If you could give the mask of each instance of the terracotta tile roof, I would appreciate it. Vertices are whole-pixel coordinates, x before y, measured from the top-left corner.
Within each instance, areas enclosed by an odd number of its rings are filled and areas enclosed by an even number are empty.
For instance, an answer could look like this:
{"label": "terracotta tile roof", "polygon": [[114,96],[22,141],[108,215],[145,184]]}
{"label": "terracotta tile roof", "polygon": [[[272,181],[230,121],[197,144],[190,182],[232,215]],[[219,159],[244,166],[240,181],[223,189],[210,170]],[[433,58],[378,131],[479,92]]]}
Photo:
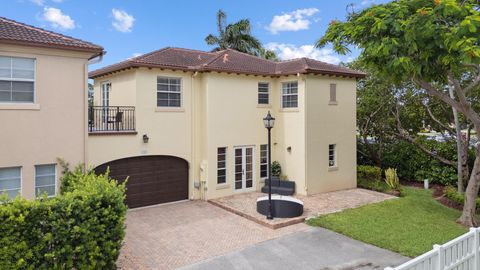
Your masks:
{"label": "terracotta tile roof", "polygon": [[32,26],[2,17],[0,17],[0,43],[14,44],[38,47],[54,48],[61,49],[79,51],[90,52],[95,53],[95,56],[103,53],[103,48],[95,44],[71,37]]}
{"label": "terracotta tile roof", "polygon": [[269,76],[275,76],[312,73],[317,74],[334,75],[350,77],[364,77],[365,73],[307,58],[302,58],[276,62],[247,54],[230,49],[216,52],[208,52],[179,48],[174,48],[168,47],[144,55],[133,58],[90,72],[89,77],[94,78],[129,68],[140,67],[155,67],[178,70],[207,72],[212,71],[247,74]]}

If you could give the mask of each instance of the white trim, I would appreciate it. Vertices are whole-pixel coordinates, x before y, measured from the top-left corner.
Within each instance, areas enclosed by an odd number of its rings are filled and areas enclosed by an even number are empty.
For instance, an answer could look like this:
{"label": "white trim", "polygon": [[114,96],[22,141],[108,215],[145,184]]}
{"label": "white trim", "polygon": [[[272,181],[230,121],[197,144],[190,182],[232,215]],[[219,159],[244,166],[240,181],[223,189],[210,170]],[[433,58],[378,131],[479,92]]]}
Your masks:
{"label": "white trim", "polygon": [[[156,80],[157,80],[155,84],[156,86],[156,90],[155,107],[158,109],[168,109],[173,108],[171,109],[176,109],[178,110],[167,110],[170,111],[178,111],[179,108],[180,109],[184,110],[184,104],[183,99],[184,101],[183,81],[183,77],[167,76],[157,75]],[[171,93],[176,94],[178,93],[180,96],[180,105],[178,106],[159,106],[158,103],[158,93],[167,93],[167,94]],[[178,92],[174,91],[170,91],[158,90],[158,84],[159,86],[158,80],[159,78],[168,79],[178,79],[179,81],[180,91]],[[163,110],[156,110],[158,112]],[[170,86],[170,83],[166,84]]]}
{"label": "white trim", "polygon": [[57,195],[58,191],[58,181],[57,164],[55,163],[50,163],[46,164],[38,164],[34,165],[34,195],[36,199],[38,197],[37,192],[37,188],[46,187],[50,187],[53,185],[45,185],[37,186],[37,177],[50,176],[52,175],[50,174],[42,174],[38,175],[37,172],[37,166],[54,166],[54,193],[55,194],[46,196],[49,198],[54,197]]}
{"label": "white trim", "polygon": [[[37,102],[37,93],[36,95],[37,87],[36,89],[37,83],[36,77],[37,71],[37,60],[36,58],[28,57],[24,57],[5,55],[0,55],[0,57],[3,57],[10,58],[10,67],[11,73],[10,78],[2,77],[0,77],[0,80],[8,81],[13,82],[33,82],[33,98],[32,102],[18,102],[12,101],[4,102],[0,101],[0,105],[3,104],[11,105],[22,104],[36,104]],[[13,78],[13,58],[33,60],[33,79],[25,79]],[[11,92],[13,92],[13,89],[11,89]],[[22,91],[25,92],[27,91]]]}
{"label": "white trim", "polygon": [[[291,81],[285,81],[281,82],[280,88],[280,107],[281,111],[286,110],[293,109],[297,109],[298,111],[299,105],[299,84],[298,80],[293,80]],[[284,107],[283,101],[284,95],[287,96],[297,96],[297,106],[293,107]],[[288,83],[296,83],[297,85],[296,90],[297,90],[296,94],[291,94],[293,93],[288,94],[284,94],[283,92],[285,83],[286,84],[290,84]]]}
{"label": "white trim", "polygon": [[[257,107],[270,107],[271,105],[271,90],[270,83],[268,82],[262,81],[258,81],[257,86]],[[266,93],[268,96],[268,103],[259,103],[260,88],[260,84],[266,84],[267,86],[267,93]],[[263,94],[265,94],[264,92]]]}
{"label": "white trim", "polygon": [[[233,149],[233,164],[234,168],[233,173],[233,186],[232,184],[233,192],[236,193],[249,192],[255,190],[256,188],[256,176],[255,178],[256,172],[256,150],[255,152],[256,146],[254,145],[244,145],[240,146],[234,146]],[[236,158],[235,151],[237,149],[242,149],[242,170],[245,170],[245,172],[242,177],[242,188],[238,189],[235,188],[235,165],[236,167],[235,156]],[[246,186],[246,149],[251,147],[252,151],[252,187],[247,188]]]}
{"label": "white trim", "polygon": [[[19,191],[18,193],[21,197],[23,194],[22,195],[23,187],[23,167],[21,166],[10,166],[8,167],[0,167],[0,169],[12,169],[17,168],[20,170],[19,181],[20,179],[20,184],[19,188],[14,189],[10,189],[0,190],[0,194],[2,194],[7,191],[17,190]],[[11,180],[13,179],[17,179],[15,178],[6,178]],[[14,198],[10,198],[8,199],[12,199]]]}
{"label": "white trim", "polygon": [[[227,176],[228,168],[227,164],[228,165],[227,161],[228,157],[228,147],[224,146],[219,146],[221,147],[217,147],[216,156],[216,180],[215,182],[217,186],[218,187],[224,185],[222,186],[228,185],[228,178]],[[221,148],[225,148],[224,159],[225,157],[224,162],[225,164],[223,168],[219,168],[218,165],[218,157],[219,155],[217,150]],[[225,170],[225,182],[223,183],[218,183],[218,176],[219,178],[218,172],[220,169]]]}
{"label": "white trim", "polygon": [[[328,167],[330,168],[334,168],[338,167],[337,158],[337,144],[335,143],[328,145]],[[330,146],[332,146],[333,144],[333,160],[334,164],[332,165],[330,165]]]}

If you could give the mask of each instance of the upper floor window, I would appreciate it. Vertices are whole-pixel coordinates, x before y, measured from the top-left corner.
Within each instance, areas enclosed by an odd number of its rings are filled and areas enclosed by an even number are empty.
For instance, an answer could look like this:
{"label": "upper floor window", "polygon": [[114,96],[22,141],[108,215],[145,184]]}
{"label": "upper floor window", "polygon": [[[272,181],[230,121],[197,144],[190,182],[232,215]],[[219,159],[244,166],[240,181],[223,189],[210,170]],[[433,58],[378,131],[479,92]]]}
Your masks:
{"label": "upper floor window", "polygon": [[282,107],[285,108],[294,108],[298,107],[298,82],[294,81],[296,82],[286,82],[282,83]]}
{"label": "upper floor window", "polygon": [[336,87],[337,85],[332,83],[331,85],[330,83],[330,102],[334,102],[338,101],[336,99],[336,91],[337,91]]}
{"label": "upper floor window", "polygon": [[269,104],[269,84],[267,83],[261,82],[259,83],[258,84],[258,104],[267,105]]}
{"label": "upper floor window", "polygon": [[181,78],[159,77],[157,79],[157,107],[181,107]]}
{"label": "upper floor window", "polygon": [[7,193],[9,198],[11,199],[15,198],[19,193],[20,195],[21,185],[21,167],[10,167],[8,168],[0,168],[0,194],[4,193],[5,192]]}
{"label": "upper floor window", "polygon": [[0,56],[0,103],[33,103],[34,101],[35,68],[35,59],[12,57]]}
{"label": "upper floor window", "polygon": [[35,195],[38,197],[45,193],[49,196],[55,196],[56,192],[56,167],[54,163],[50,165],[35,165]]}
{"label": "upper floor window", "polygon": [[328,156],[329,160],[329,167],[336,167],[337,165],[336,148],[336,144],[330,144],[329,147],[329,152]]}

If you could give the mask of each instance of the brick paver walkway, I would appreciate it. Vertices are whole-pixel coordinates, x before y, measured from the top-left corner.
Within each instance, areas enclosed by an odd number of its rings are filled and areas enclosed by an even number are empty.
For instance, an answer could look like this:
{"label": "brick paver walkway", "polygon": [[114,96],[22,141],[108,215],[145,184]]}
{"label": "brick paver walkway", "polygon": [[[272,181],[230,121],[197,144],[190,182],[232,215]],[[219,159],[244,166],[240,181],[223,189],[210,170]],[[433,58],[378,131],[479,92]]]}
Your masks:
{"label": "brick paver walkway", "polygon": [[355,208],[367,204],[379,202],[396,197],[382,193],[358,188],[354,189],[344,190],[318,194],[309,196],[295,195],[294,197],[304,202],[304,213],[301,217],[295,218],[276,218],[272,220],[268,220],[256,211],[256,202],[257,198],[268,195],[263,193],[257,192],[244,193],[216,199],[209,201],[212,203],[223,208],[250,219],[260,224],[274,228],[278,228],[305,221],[305,218],[332,213],[351,208]]}
{"label": "brick paver walkway", "polygon": [[124,245],[117,263],[119,269],[171,269],[186,265],[209,258],[222,255],[248,246],[307,228],[306,224],[298,224],[275,230],[270,229],[203,201],[189,201],[129,211],[126,220],[127,230]]}

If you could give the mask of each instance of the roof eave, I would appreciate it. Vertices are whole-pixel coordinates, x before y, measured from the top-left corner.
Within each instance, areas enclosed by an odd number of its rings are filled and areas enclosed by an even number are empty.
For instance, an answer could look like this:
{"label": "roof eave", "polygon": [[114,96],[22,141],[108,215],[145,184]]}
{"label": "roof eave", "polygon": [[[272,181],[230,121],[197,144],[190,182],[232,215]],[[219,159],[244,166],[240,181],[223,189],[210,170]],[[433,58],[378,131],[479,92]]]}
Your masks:
{"label": "roof eave", "polygon": [[13,45],[18,45],[32,47],[48,48],[53,49],[58,49],[74,51],[81,52],[87,52],[94,53],[95,57],[100,55],[104,53],[105,52],[103,48],[104,47],[93,48],[83,47],[71,46],[67,46],[56,44],[51,44],[36,42],[32,42],[22,41],[7,39],[0,39],[0,43],[8,44]]}

